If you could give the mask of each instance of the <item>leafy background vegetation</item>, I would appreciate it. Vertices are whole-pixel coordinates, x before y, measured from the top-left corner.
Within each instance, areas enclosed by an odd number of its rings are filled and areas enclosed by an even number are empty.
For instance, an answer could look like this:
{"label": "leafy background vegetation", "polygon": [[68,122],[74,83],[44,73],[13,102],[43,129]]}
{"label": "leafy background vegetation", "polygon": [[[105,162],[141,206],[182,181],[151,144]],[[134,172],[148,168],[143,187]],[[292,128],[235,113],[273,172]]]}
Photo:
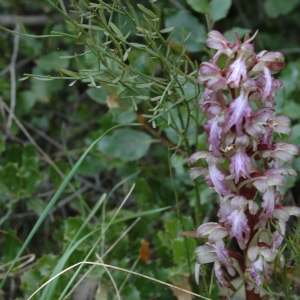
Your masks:
{"label": "leafy background vegetation", "polygon": [[[199,63],[208,60],[211,54],[205,46],[206,34],[211,29],[218,30],[231,40],[235,31],[242,37],[259,29],[255,44],[257,52],[265,49],[283,52],[286,58],[286,67],[279,75],[285,86],[277,96],[277,112],[289,116],[293,125],[293,135],[282,139],[300,146],[300,102],[299,98],[300,74],[300,35],[299,0],[263,0],[251,1],[209,0],[133,1],[59,1],[55,3],[34,0],[28,1],[0,1],[1,10],[0,23],[5,29],[21,32],[20,37],[2,29],[0,37],[0,110],[1,114],[0,165],[0,257],[1,299],[26,299],[49,279],[67,268],[84,261],[104,263],[136,272],[183,288],[213,299],[219,299],[220,287],[211,280],[211,266],[204,266],[200,288],[195,285],[193,277],[194,258],[193,250],[204,241],[181,237],[177,232],[195,229],[204,220],[215,220],[217,195],[211,193],[203,178],[192,183],[188,175],[187,159],[194,150],[205,150],[206,138],[203,128],[205,118],[196,105],[202,88],[195,83]],[[191,299],[189,295],[159,283],[123,271],[85,264],[70,269],[32,297],[38,299]],[[290,299],[299,295],[298,245],[297,222],[292,218],[287,239],[287,266],[275,274],[275,278],[265,289],[271,299]],[[290,178],[284,189],[287,204],[300,206],[298,178]],[[300,157],[294,159],[293,168],[300,172]],[[15,16],[28,16],[21,19],[24,26],[17,24]],[[242,289],[233,297],[243,300]]]}

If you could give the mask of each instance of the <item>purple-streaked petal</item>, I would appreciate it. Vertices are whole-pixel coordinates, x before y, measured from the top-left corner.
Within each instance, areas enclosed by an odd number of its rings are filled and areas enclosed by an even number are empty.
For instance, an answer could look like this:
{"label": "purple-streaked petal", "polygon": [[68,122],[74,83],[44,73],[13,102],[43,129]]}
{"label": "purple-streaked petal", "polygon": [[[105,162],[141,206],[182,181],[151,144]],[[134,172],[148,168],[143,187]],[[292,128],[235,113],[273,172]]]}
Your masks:
{"label": "purple-streaked petal", "polygon": [[233,264],[231,259],[226,249],[225,248],[224,242],[221,240],[216,243],[216,251],[217,255],[221,262],[223,264],[226,266],[228,271],[231,276],[234,276],[236,273],[233,267]]}
{"label": "purple-streaked petal", "polygon": [[241,56],[237,59],[231,64],[227,73],[229,76],[226,82],[228,84],[229,84],[231,88],[236,88],[240,87],[240,82],[245,81],[247,78],[247,69],[245,60],[241,57]]}
{"label": "purple-streaked petal", "polygon": [[208,153],[208,151],[199,151],[191,155],[188,161],[188,165],[192,165],[193,164],[200,159],[206,158],[206,157]]}
{"label": "purple-streaked petal", "polygon": [[240,136],[237,136],[235,142],[237,147],[240,148],[245,148],[249,145],[250,139],[248,135],[246,134],[244,134]]}
{"label": "purple-streaked petal", "polygon": [[225,177],[223,173],[218,169],[216,165],[210,165],[209,168],[209,175],[212,182],[217,191],[223,196],[229,195],[231,192],[231,190],[229,186],[225,181]]}
{"label": "purple-streaked petal", "polygon": [[297,176],[297,174],[295,170],[290,168],[281,167],[279,168],[271,168],[265,171],[264,173],[268,175],[269,174],[283,174]]}
{"label": "purple-streaked petal", "polygon": [[265,210],[265,218],[270,218],[273,214],[275,202],[275,194],[274,189],[269,187],[262,197],[264,201],[263,200],[262,206]]}
{"label": "purple-streaked petal", "polygon": [[213,262],[217,259],[218,259],[215,248],[207,246],[201,246],[196,248],[195,252],[197,255],[197,263],[200,264],[204,264]]}
{"label": "purple-streaked petal", "polygon": [[243,196],[236,196],[231,199],[231,205],[234,209],[238,210],[243,208],[247,202],[247,199]]}
{"label": "purple-streaked petal", "polygon": [[221,155],[221,153],[219,150],[219,143],[221,138],[222,128],[218,126],[219,116],[215,116],[215,117],[207,121],[206,122],[204,127],[205,129],[208,133],[208,141],[207,146],[212,148],[212,152],[213,156],[217,157]]}
{"label": "purple-streaked petal", "polygon": [[220,207],[218,211],[217,215],[219,218],[219,222],[225,222],[227,215],[233,211],[233,209],[231,205],[231,202],[228,200],[224,202]]}
{"label": "purple-streaked petal", "polygon": [[235,183],[237,184],[239,180],[240,176],[250,179],[250,175],[248,174],[251,172],[251,168],[252,166],[250,157],[244,152],[239,150],[238,149],[234,155],[233,155],[231,159],[230,172],[231,174],[235,174]]}
{"label": "purple-streaked petal", "polygon": [[225,228],[221,227],[219,228],[218,228],[209,235],[208,240],[210,243],[214,244],[218,242],[220,240],[227,236],[228,236],[229,233],[228,232]]}
{"label": "purple-streaked petal", "polygon": [[267,182],[266,178],[264,179],[259,179],[254,181],[253,184],[257,189],[259,191],[263,193],[266,192],[266,191],[269,186]]}
{"label": "purple-streaked petal", "polygon": [[234,211],[230,213],[227,217],[225,222],[225,226],[229,229],[230,235],[236,238],[240,248],[243,250],[245,249],[250,237],[250,229],[248,225],[248,221],[246,216],[243,210],[234,210]]}
{"label": "purple-streaked petal", "polygon": [[203,237],[208,235],[215,230],[222,227],[219,223],[209,222],[204,224],[203,224],[199,226],[196,232],[196,236],[199,237]]}
{"label": "purple-streaked petal", "polygon": [[236,130],[238,135],[243,135],[242,128],[241,128],[243,121],[244,117],[248,118],[250,117],[252,113],[252,109],[249,104],[248,101],[248,93],[244,93],[243,87],[240,94],[237,98],[232,101],[227,111],[226,112],[226,119],[228,120],[223,128],[224,133],[228,132],[231,128],[231,127],[235,125],[236,126]]}
{"label": "purple-streaked petal", "polygon": [[275,143],[275,148],[276,150],[280,150],[285,151],[293,155],[298,155],[299,153],[299,148],[295,145],[286,143],[278,142],[279,143]]}
{"label": "purple-streaked petal", "polygon": [[277,249],[280,247],[280,246],[284,238],[283,237],[278,231],[276,231],[272,234],[273,238],[273,244],[276,250]]}
{"label": "purple-streaked petal", "polygon": [[223,49],[232,48],[233,46],[233,44],[226,39],[221,33],[215,30],[213,30],[208,33],[208,38],[206,42],[206,45],[210,48],[218,50]]}
{"label": "purple-streaked petal", "polygon": [[286,179],[282,176],[278,174],[270,174],[268,175],[267,176],[267,182],[269,186],[280,185],[280,186],[284,186],[286,183]]}
{"label": "purple-streaked petal", "polygon": [[189,175],[191,176],[189,177],[193,180],[202,175],[206,175],[208,173],[208,169],[207,168],[195,167],[196,168],[192,168]]}
{"label": "purple-streaked petal", "polygon": [[270,71],[267,67],[264,67],[263,71],[264,73],[265,83],[263,92],[262,97],[262,101],[264,102],[267,97],[268,97],[271,92],[272,84],[272,79]]}

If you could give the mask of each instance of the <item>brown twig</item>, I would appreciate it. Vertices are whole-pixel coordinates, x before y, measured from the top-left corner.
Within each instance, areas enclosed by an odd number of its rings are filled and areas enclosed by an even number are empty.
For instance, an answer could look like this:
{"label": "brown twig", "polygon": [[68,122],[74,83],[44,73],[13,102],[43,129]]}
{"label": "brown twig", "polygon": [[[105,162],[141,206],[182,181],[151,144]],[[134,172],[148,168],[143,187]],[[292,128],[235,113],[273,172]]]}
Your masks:
{"label": "brown twig", "polygon": [[160,135],[160,133],[156,131],[147,124],[145,118],[141,115],[139,114],[137,118],[137,121],[142,124],[145,129],[152,134],[160,139],[160,140],[163,144],[167,145],[168,148],[175,148],[177,152],[181,154],[186,157],[187,156],[188,156],[186,152],[178,147],[178,146],[173,145],[172,143]]}

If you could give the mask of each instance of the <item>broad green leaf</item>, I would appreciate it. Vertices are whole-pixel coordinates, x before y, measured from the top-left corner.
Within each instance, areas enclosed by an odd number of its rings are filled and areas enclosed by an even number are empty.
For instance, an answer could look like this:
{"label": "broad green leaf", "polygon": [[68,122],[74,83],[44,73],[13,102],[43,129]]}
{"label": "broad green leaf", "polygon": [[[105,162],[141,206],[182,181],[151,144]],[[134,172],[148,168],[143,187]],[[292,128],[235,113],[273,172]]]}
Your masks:
{"label": "broad green leaf", "polygon": [[23,180],[19,173],[19,169],[15,163],[8,163],[6,166],[0,169],[0,185],[9,190],[11,193],[15,193],[16,194],[21,192]]}
{"label": "broad green leaf", "polygon": [[[22,154],[22,158],[25,159],[30,158],[34,158],[38,160],[38,158],[36,150],[32,144],[27,143],[23,148]],[[37,161],[34,165],[36,167],[38,167],[38,163]],[[32,168],[34,166],[32,165],[31,165]]]}
{"label": "broad green leaf", "polygon": [[209,1],[207,0],[187,0],[187,3],[191,6],[194,11],[205,14],[209,12]]}
{"label": "broad green leaf", "polygon": [[232,2],[231,0],[212,0],[210,4],[210,6],[209,13],[212,20],[216,22],[226,17],[228,13],[231,6]]}
{"label": "broad green leaf", "polygon": [[153,205],[150,200],[151,198],[151,192],[150,187],[146,180],[143,178],[137,179],[134,191],[135,197],[137,202],[138,208],[142,211],[149,209],[151,205]]}
{"label": "broad green leaf", "polygon": [[57,70],[63,68],[67,68],[69,65],[70,61],[65,59],[60,59],[60,57],[68,55],[68,53],[64,51],[56,50],[48,53],[42,56],[41,55],[39,59],[37,59],[37,65],[39,69],[45,72],[49,72],[53,70]]}
{"label": "broad green leaf", "polygon": [[122,111],[116,118],[116,122],[121,124],[122,123],[129,123],[135,121],[137,117],[137,114],[135,112],[131,111]]}
{"label": "broad green leaf", "polygon": [[187,261],[186,247],[185,243],[183,239],[177,239],[173,241],[172,246],[173,253],[174,257],[174,261],[179,264]]}
{"label": "broad green leaf", "polygon": [[108,90],[103,88],[99,89],[95,88],[88,88],[87,91],[88,96],[93,100],[96,102],[101,104],[105,104],[106,103],[106,99],[109,94]]}
{"label": "broad green leaf", "polygon": [[[22,279],[21,288],[22,292],[23,292],[26,299],[34,292],[40,287],[41,276],[40,272],[36,269],[31,269],[23,274],[21,278]],[[38,299],[39,294],[34,299],[34,300]]]}
{"label": "broad green leaf", "polygon": [[100,159],[99,158],[92,155],[88,155],[86,159],[84,164],[81,165],[78,170],[79,173],[86,176],[97,176],[97,173],[98,175],[100,171],[106,168],[106,164],[104,160]]}
{"label": "broad green leaf", "polygon": [[[35,188],[40,181],[41,181],[41,175],[38,171],[38,170],[29,167],[27,163],[26,165],[22,166],[22,167],[19,172],[19,176],[22,176],[23,180],[23,184],[24,194],[26,196],[31,196],[34,192]],[[33,161],[33,159],[28,159],[28,162]]]}
{"label": "broad green leaf", "polygon": [[178,238],[179,234],[178,233],[180,230],[180,225],[179,220],[174,218],[175,219],[167,220],[166,220],[164,225],[166,230],[166,233],[169,239],[174,239]]}
{"label": "broad green leaf", "polygon": [[190,258],[193,257],[194,252],[197,246],[196,240],[193,238],[188,238],[187,236],[186,240],[187,248],[189,255]]}
{"label": "broad green leaf", "polygon": [[280,73],[279,79],[282,81],[286,94],[289,94],[300,88],[300,60],[298,59],[299,60],[289,62],[285,67]]}
{"label": "broad green leaf", "polygon": [[127,285],[124,289],[122,293],[123,296],[124,294],[125,299],[140,299],[140,293],[136,287],[132,285]]}
{"label": "broad green leaf", "polygon": [[[69,242],[73,240],[73,238],[84,223],[84,219],[80,216],[76,216],[78,217],[69,217],[65,222],[64,238],[64,242],[67,246]],[[91,232],[90,228],[91,227],[87,224],[82,230],[78,236],[77,239],[78,240]],[[91,244],[84,243],[79,246],[78,246],[77,250],[85,250],[89,249],[90,245]]]}
{"label": "broad green leaf", "polygon": [[170,248],[171,244],[169,239],[167,237],[165,233],[161,231],[159,231],[158,230],[157,235],[163,246],[168,247],[166,248]]}
{"label": "broad green leaf", "polygon": [[55,255],[51,254],[47,254],[38,259],[37,263],[37,267],[42,276],[47,276],[48,278],[51,274],[53,270],[53,266],[55,266],[56,265],[58,261],[58,257]]}
{"label": "broad green leaf", "polygon": [[11,147],[8,149],[7,150],[6,157],[8,162],[15,163],[19,166],[17,167],[21,167],[23,158],[22,151],[23,153],[23,148],[20,146],[15,144],[15,145]]}
{"label": "broad green leaf", "polygon": [[252,31],[251,29],[236,27],[234,27],[224,33],[224,37],[228,40],[232,42],[234,42],[234,35],[236,32],[238,36],[242,41],[243,39],[243,38],[246,34],[251,32]]}
{"label": "broad green leaf", "polygon": [[125,161],[131,161],[139,159],[147,153],[151,143],[151,137],[147,134],[136,130],[130,129],[120,129],[115,131],[113,135],[104,137],[98,145],[98,149],[106,155],[112,157],[119,158]]}
{"label": "broad green leaf", "polygon": [[2,263],[6,263],[12,261],[20,249],[22,245],[22,243],[19,239],[15,231],[11,230],[7,230],[9,231],[2,232],[1,245],[1,250],[2,254],[1,259]]}
{"label": "broad green leaf", "polygon": [[206,33],[205,27],[201,24],[199,22],[198,18],[194,17],[192,14],[187,11],[181,11],[170,15],[166,17],[165,26],[168,27],[175,27],[175,32],[172,38],[178,45],[182,46],[182,29],[184,32],[184,36],[185,38],[190,34],[189,38],[185,43],[189,52],[198,52],[205,49]]}
{"label": "broad green leaf", "polygon": [[284,115],[285,115],[294,120],[299,120],[300,118],[300,113],[299,115],[300,109],[300,104],[296,103],[295,101],[289,100],[290,101],[286,101],[282,109],[281,113]]}
{"label": "broad green leaf", "polygon": [[34,211],[39,217],[42,214],[45,209],[47,205],[47,203],[41,199],[40,198],[36,198],[34,199],[30,199],[26,201],[26,205],[28,210],[30,211]]}
{"label": "broad green leaf", "polygon": [[[52,81],[43,81],[37,80],[33,78],[31,81],[31,90],[33,93],[36,101],[40,101],[44,103],[48,103],[51,101],[51,97],[53,93],[60,90],[64,85],[65,84],[61,81],[55,81],[55,85]],[[39,69],[34,69],[34,73],[37,74],[41,72]]]}
{"label": "broad green leaf", "polygon": [[278,17],[280,15],[285,15],[292,11],[299,3],[299,0],[283,0],[285,1],[279,0],[267,0],[265,1],[264,2],[264,8],[266,13],[269,17],[274,18]]}
{"label": "broad green leaf", "polygon": [[37,99],[36,99],[35,95],[32,91],[26,90],[17,94],[17,98],[16,113],[18,116],[22,116],[27,114],[30,113]]}

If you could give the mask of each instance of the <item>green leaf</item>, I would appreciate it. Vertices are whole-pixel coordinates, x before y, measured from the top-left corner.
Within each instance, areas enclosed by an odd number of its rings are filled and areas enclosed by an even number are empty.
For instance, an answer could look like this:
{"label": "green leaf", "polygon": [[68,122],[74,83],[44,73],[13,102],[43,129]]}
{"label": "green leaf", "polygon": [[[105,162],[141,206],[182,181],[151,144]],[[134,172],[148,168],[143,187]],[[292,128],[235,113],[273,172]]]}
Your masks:
{"label": "green leaf", "polygon": [[144,88],[152,86],[154,83],[155,82],[150,82],[146,83],[138,84],[135,86],[138,88]]}
{"label": "green leaf", "polygon": [[109,22],[109,25],[114,32],[117,36],[117,37],[121,38],[125,38],[124,37],[122,33],[118,28],[113,22]]}
{"label": "green leaf", "polygon": [[[31,90],[33,93],[36,101],[40,101],[45,103],[49,103],[52,95],[55,92],[60,90],[63,86],[63,82],[61,81],[55,81],[55,85],[52,80],[51,82],[47,81],[43,81],[37,80],[33,78],[31,81]],[[33,71],[34,74],[40,74],[41,70],[34,68]]]}
{"label": "green leaf", "polygon": [[1,169],[0,170],[0,185],[7,189],[11,192],[16,194],[20,192],[22,188],[23,179],[22,178],[19,173],[19,170],[15,163],[8,163],[6,166]]}
{"label": "green leaf", "polygon": [[36,198],[34,199],[30,199],[26,201],[26,205],[28,210],[30,211],[34,211],[39,217],[42,214],[45,209],[47,205],[47,203],[41,199],[40,198]]}
{"label": "green leaf", "polygon": [[187,0],[187,3],[191,6],[194,11],[205,14],[209,12],[209,1],[207,0]]}
{"label": "green leaf", "polygon": [[140,293],[137,289],[137,288],[132,285],[127,285],[124,289],[122,293],[124,295],[125,299],[140,299]]}
{"label": "green leaf", "polygon": [[[41,275],[39,271],[35,269],[31,269],[23,274],[22,279],[21,289],[26,299],[34,292],[40,287]],[[38,299],[36,296],[34,299]]]}
{"label": "green leaf", "polygon": [[[177,44],[181,46],[183,41],[182,40],[182,30],[184,30],[184,37],[186,38],[190,34],[189,38],[185,43],[189,52],[198,52],[205,49],[206,35],[206,31],[204,26],[198,22],[200,21],[190,13],[186,11],[181,11],[166,17],[165,27],[175,27],[175,32],[172,37],[172,38]],[[167,15],[169,13],[165,10]]]}
{"label": "green leaf", "polygon": [[7,152],[6,157],[8,161],[12,163],[16,163],[19,167],[22,165],[23,156],[22,154],[24,149],[20,146],[19,145],[15,145],[11,147],[7,150]]}
{"label": "green leaf", "polygon": [[180,231],[180,227],[179,220],[177,219],[172,219],[170,220],[166,220],[164,226],[165,226],[167,235],[169,239],[175,239],[179,237],[178,232]]}
{"label": "green leaf", "polygon": [[[40,226],[47,216],[50,211],[57,201],[60,196],[66,188],[68,184],[78,169],[78,168],[82,163],[87,155],[95,145],[97,145],[100,140],[109,132],[114,129],[125,125],[118,125],[113,127],[107,131],[98,138],[86,149],[70,172],[66,177],[48,204],[45,210],[32,229],[24,242],[20,250],[14,257],[13,261],[8,268],[8,269],[3,277],[2,281],[0,283],[0,290],[2,289],[11,271],[17,262],[18,259],[22,254],[37,231]],[[134,124],[134,123],[130,126],[140,126],[140,124]],[[47,289],[45,293],[46,294],[48,289]]]}
{"label": "green leaf", "polygon": [[162,30],[160,30],[160,33],[167,33],[172,31],[176,28],[172,27],[168,27],[170,28],[166,28]]}
{"label": "green leaf", "polygon": [[220,20],[226,17],[228,13],[231,6],[232,2],[231,0],[212,0],[210,4],[209,14],[210,14],[211,19],[215,22]]}
{"label": "green leaf", "polygon": [[158,231],[157,235],[163,246],[168,247],[166,248],[170,248],[171,245],[170,241],[167,237],[165,233],[161,231]]}
{"label": "green leaf", "polygon": [[151,143],[151,137],[147,134],[136,130],[130,129],[120,129],[115,131],[113,135],[104,137],[98,145],[98,149],[103,153],[108,156],[121,159],[125,161],[131,161],[139,159],[145,155],[148,151]]}
{"label": "green leaf", "polygon": [[278,0],[268,0],[264,1],[264,8],[266,13],[269,17],[274,18],[278,17],[280,15],[285,15],[292,11],[297,4],[299,4],[299,0],[284,0],[286,1]]}
{"label": "green leaf", "polygon": [[141,4],[137,4],[138,8],[153,18],[157,18],[158,16],[156,15],[150,10],[146,8],[142,5]]}
{"label": "green leaf", "polygon": [[122,123],[129,123],[135,121],[137,117],[137,114],[135,112],[131,111],[122,111],[116,118],[116,122],[121,124]]}
{"label": "green leaf", "polygon": [[101,88],[100,89],[94,88],[88,88],[87,91],[88,96],[93,100],[96,102],[101,104],[105,104],[106,103],[106,99],[109,94],[109,91],[107,89]]}
{"label": "green leaf", "polygon": [[172,244],[172,248],[174,257],[174,261],[177,263],[182,263],[186,261],[187,257],[186,253],[186,249],[184,240],[180,239],[182,240],[176,239],[178,240],[174,240]]}
{"label": "green leaf", "polygon": [[[286,94],[290,94],[296,90],[300,88],[300,61],[299,59],[296,61],[292,61],[288,63],[287,64],[280,74],[279,78],[282,82],[284,87],[284,92],[285,90]],[[291,96],[294,97],[294,96],[295,95]]]}
{"label": "green leaf", "polygon": [[47,254],[49,255],[45,255],[39,259],[38,259],[37,263],[37,267],[41,275],[44,276],[50,277],[51,274],[53,270],[53,266],[55,266],[56,265],[58,261],[58,257],[52,254]]}
{"label": "green leaf", "polygon": [[297,124],[292,127],[292,135],[289,139],[289,142],[293,144],[300,145],[300,124]]}
{"label": "green leaf", "polygon": [[99,159],[99,157],[96,157],[92,155],[88,155],[86,159],[84,164],[81,165],[78,170],[79,173],[86,176],[96,176],[101,170],[105,169],[106,165],[104,160]]}
{"label": "green leaf", "polygon": [[22,116],[27,114],[30,113],[30,112],[36,101],[36,98],[33,92],[31,91],[26,90],[19,93],[18,92],[17,98],[16,113],[18,116]]}
{"label": "green leaf", "polygon": [[151,198],[151,192],[150,187],[146,180],[143,178],[137,179],[134,191],[135,196],[139,210],[143,211],[149,209],[150,207],[150,205],[152,205],[150,200]]}
{"label": "green leaf", "polygon": [[246,34],[251,32],[251,29],[236,27],[234,27],[224,33],[224,37],[228,40],[232,42],[234,42],[234,35],[236,32],[238,36],[241,40]]}
{"label": "green leaf", "polygon": [[19,240],[15,231],[11,230],[4,232],[7,234],[3,234],[2,232],[1,247],[2,254],[1,259],[2,263],[6,263],[12,261],[20,249],[22,245],[20,240]]}
{"label": "green leaf", "polygon": [[291,101],[286,101],[282,109],[281,113],[284,115],[285,115],[294,120],[299,120],[300,104],[299,104],[294,101],[293,101],[289,100]]}
{"label": "green leaf", "polygon": [[[84,223],[84,219],[80,216],[76,216],[78,217],[70,217],[66,220],[65,224],[64,237],[64,241],[67,246],[71,240],[72,241],[74,237]],[[90,233],[91,231],[88,225],[88,223],[82,230],[79,235],[78,234],[77,240],[79,240]],[[89,243],[84,243],[80,245],[79,245],[76,250],[80,250],[80,251],[89,249],[90,245]]]}
{"label": "green leaf", "polygon": [[64,51],[60,51],[55,50],[57,51],[52,51],[42,56],[41,55],[39,59],[37,59],[37,64],[38,68],[45,72],[50,72],[50,71],[68,67],[70,62],[69,60],[62,59],[58,58],[64,56],[68,55],[68,53]]}

